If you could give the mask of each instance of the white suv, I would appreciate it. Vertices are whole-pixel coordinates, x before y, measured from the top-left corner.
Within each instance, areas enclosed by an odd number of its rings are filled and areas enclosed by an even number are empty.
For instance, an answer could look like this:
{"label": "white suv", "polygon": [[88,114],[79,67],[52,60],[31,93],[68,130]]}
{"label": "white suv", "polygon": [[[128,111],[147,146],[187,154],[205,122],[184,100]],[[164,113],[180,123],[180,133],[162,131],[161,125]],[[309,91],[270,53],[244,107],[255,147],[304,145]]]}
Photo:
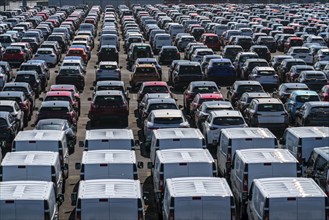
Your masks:
{"label": "white suv", "polygon": [[313,65],[313,56],[309,53],[311,52],[309,48],[305,47],[291,47],[288,51],[286,55],[291,56],[295,59],[301,59],[305,61],[308,65]]}

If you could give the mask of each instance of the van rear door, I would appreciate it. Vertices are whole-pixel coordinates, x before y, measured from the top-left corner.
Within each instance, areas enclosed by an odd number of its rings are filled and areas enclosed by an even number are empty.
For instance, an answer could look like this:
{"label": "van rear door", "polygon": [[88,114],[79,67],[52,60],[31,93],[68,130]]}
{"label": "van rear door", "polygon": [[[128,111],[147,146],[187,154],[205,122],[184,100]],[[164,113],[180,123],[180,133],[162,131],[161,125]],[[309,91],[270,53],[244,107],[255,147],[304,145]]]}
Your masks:
{"label": "van rear door", "polygon": [[188,166],[188,176],[190,177],[194,176],[201,177],[209,177],[213,176],[212,164],[210,163],[189,163]]}
{"label": "van rear door", "polygon": [[[82,199],[81,202],[81,218],[84,219],[110,219],[109,199]],[[97,211],[97,212],[95,211],[96,209]]]}
{"label": "van rear door", "polygon": [[280,197],[282,198],[271,198],[269,201],[269,219],[297,219],[298,208],[297,203],[297,199],[295,198],[284,198]]}
{"label": "van rear door", "polygon": [[201,219],[217,219],[219,215],[221,218],[222,219],[231,219],[231,212],[230,201],[230,197],[203,197],[202,200],[202,210],[203,218]]}
{"label": "van rear door", "polygon": [[[203,207],[201,197],[178,197],[180,198],[175,198],[175,208],[174,212],[175,218],[173,219],[203,219],[202,208]],[[218,208],[214,209],[217,210]]]}
{"label": "van rear door", "polygon": [[[27,175],[27,180],[34,180],[45,181],[49,181],[53,180],[51,178],[52,171],[51,170],[51,166],[28,166],[26,171]],[[56,184],[55,182],[54,184]]]}
{"label": "van rear door", "polygon": [[15,201],[16,219],[27,220],[33,219],[36,220],[41,219],[39,220],[44,219],[44,215],[43,202],[42,200],[38,200],[34,201],[32,200],[30,201]]}
{"label": "van rear door", "polygon": [[[13,200],[1,200],[0,203],[0,219],[17,219],[16,216],[15,205],[15,201]],[[23,210],[25,210],[24,208]]]}
{"label": "van rear door", "polygon": [[306,198],[299,198],[297,199],[298,205],[298,220],[303,219],[326,219],[325,214],[325,198],[308,197]]}
{"label": "van rear door", "polygon": [[25,165],[20,166],[14,165],[16,166],[7,166],[3,167],[3,181],[13,181],[25,179],[27,178],[27,174],[26,167]]}
{"label": "van rear door", "polygon": [[248,188],[249,190],[253,180],[256,179],[270,177],[272,176],[272,163],[252,163],[248,164]]}
{"label": "van rear door", "polygon": [[137,199],[130,199],[124,198],[126,199],[121,199],[117,198],[119,199],[114,199],[110,200],[109,205],[109,209],[110,215],[108,219],[124,219],[122,220],[129,219],[138,219],[138,206]]}

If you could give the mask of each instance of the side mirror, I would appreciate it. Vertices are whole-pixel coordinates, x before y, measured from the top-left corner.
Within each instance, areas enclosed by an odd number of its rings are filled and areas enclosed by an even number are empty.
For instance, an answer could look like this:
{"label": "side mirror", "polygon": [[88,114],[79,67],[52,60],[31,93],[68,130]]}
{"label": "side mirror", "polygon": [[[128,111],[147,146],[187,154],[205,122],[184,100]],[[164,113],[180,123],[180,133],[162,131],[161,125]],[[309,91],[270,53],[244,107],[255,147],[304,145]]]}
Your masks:
{"label": "side mirror", "polygon": [[65,163],[62,169],[65,171],[67,171],[69,168],[67,163]]}
{"label": "side mirror", "polygon": [[140,141],[139,140],[135,140],[135,146],[139,146],[140,145]]}
{"label": "side mirror", "polygon": [[62,194],[58,194],[57,197],[56,201],[57,199],[57,203],[59,203],[60,204],[64,202],[64,195]]}
{"label": "side mirror", "polygon": [[43,101],[45,100],[41,97],[40,96],[39,101]]}
{"label": "side mirror", "polygon": [[179,105],[178,108],[181,109],[183,108],[183,105]]}
{"label": "side mirror", "polygon": [[150,193],[148,192],[143,192],[143,197],[144,203],[145,205],[149,205]]}
{"label": "side mirror", "polygon": [[90,97],[88,97],[88,101],[92,101],[92,98]]}
{"label": "side mirror", "polygon": [[84,141],[79,141],[79,147],[84,147]]}
{"label": "side mirror", "polygon": [[77,198],[77,193],[75,192],[71,194],[71,206],[76,206]]}
{"label": "side mirror", "polygon": [[147,168],[150,169],[154,168],[153,167],[153,166],[152,162],[148,162],[147,164]]}
{"label": "side mirror", "polygon": [[143,169],[144,165],[145,164],[141,161],[140,160],[137,164],[137,166],[139,169]]}
{"label": "side mirror", "polygon": [[81,163],[75,163],[75,168],[76,170],[80,170],[81,168]]}
{"label": "side mirror", "polygon": [[59,71],[57,70],[55,70],[55,73],[59,73]]}

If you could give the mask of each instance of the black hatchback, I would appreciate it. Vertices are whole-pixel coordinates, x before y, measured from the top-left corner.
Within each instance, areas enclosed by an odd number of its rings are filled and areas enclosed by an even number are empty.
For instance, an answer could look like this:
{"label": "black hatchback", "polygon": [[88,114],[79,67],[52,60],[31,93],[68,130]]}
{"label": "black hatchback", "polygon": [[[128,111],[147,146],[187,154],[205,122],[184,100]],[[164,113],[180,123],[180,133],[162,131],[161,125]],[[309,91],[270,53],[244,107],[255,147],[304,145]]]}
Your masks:
{"label": "black hatchback", "polygon": [[98,53],[97,52],[98,58],[98,63],[104,61],[114,61],[119,62],[118,57],[119,59],[119,54],[117,49],[115,45],[105,45],[101,46]]}
{"label": "black hatchback", "polygon": [[176,46],[163,46],[160,51],[159,54],[158,61],[160,65],[165,64],[171,64],[173,60],[180,60],[180,54]]}

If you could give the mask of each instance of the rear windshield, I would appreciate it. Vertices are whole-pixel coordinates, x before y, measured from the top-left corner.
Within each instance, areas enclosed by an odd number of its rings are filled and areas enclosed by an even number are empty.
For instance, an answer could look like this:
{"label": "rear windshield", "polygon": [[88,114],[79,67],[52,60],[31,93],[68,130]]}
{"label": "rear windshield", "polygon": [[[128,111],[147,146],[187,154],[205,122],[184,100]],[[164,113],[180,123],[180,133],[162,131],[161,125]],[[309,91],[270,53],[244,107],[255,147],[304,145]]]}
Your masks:
{"label": "rear windshield", "polygon": [[270,75],[274,75],[276,73],[273,71],[258,71],[257,74],[260,75],[266,76]]}
{"label": "rear windshield", "polygon": [[68,52],[70,55],[74,54],[78,54],[79,55],[83,53],[83,51],[81,50],[71,50]]}
{"label": "rear windshield", "polygon": [[145,93],[167,93],[169,92],[167,87],[165,86],[146,86],[145,88],[144,86],[143,93],[147,94]]}
{"label": "rear windshield", "polygon": [[27,74],[27,75],[20,74],[16,76],[15,82],[22,82],[33,83],[37,80],[35,80],[35,76]]}
{"label": "rear windshield", "polygon": [[115,48],[103,48],[102,47],[101,52],[115,52]]}
{"label": "rear windshield", "polygon": [[211,51],[201,51],[197,53],[197,55],[202,56],[209,55],[211,55],[215,54]]}
{"label": "rear windshield", "polygon": [[40,125],[39,125],[35,128],[38,130],[62,130],[62,124],[42,124]]}
{"label": "rear windshield", "polygon": [[146,68],[141,67],[137,67],[136,69],[136,73],[155,73],[156,71],[156,69],[154,68],[150,68],[144,67]]}
{"label": "rear windshield", "polygon": [[319,97],[315,95],[300,95],[296,97],[296,101],[299,102],[304,102],[315,101],[319,101]]}
{"label": "rear windshield", "polygon": [[41,67],[32,65],[22,65],[20,68],[20,70],[24,70],[29,71],[30,70],[34,70],[38,72],[38,74],[41,74]]}
{"label": "rear windshield", "polygon": [[284,111],[284,108],[282,104],[260,104],[258,107],[258,111],[267,112],[273,112],[280,111]]}
{"label": "rear windshield", "polygon": [[77,70],[71,69],[64,69],[59,71],[61,72],[58,74],[63,75],[78,75],[81,73]]}
{"label": "rear windshield", "polygon": [[214,62],[212,65],[215,67],[226,66],[230,67],[231,65],[231,63],[229,62]]}
{"label": "rear windshield", "polygon": [[3,126],[7,126],[8,124],[6,120],[2,118],[0,118],[0,126],[2,127]]}
{"label": "rear windshield", "polygon": [[244,93],[245,92],[262,92],[263,90],[261,86],[259,85],[242,85],[238,87],[238,92]]}
{"label": "rear windshield", "polygon": [[171,40],[169,36],[167,37],[158,37],[157,39],[161,41],[164,40]]}
{"label": "rear windshield", "polygon": [[2,90],[5,91],[20,91],[26,93],[27,91],[28,90],[24,87],[6,87]]}
{"label": "rear windshield", "polygon": [[11,43],[11,38],[8,36],[0,36],[0,42],[5,43]]}
{"label": "rear windshield", "polygon": [[40,109],[40,113],[45,112],[68,112],[68,108],[66,107],[58,107],[54,106],[56,107],[43,107]]}
{"label": "rear windshield", "polygon": [[7,100],[12,101],[16,101],[17,103],[22,102],[21,98],[17,97],[0,97],[0,100]]}
{"label": "rear windshield", "polygon": [[95,99],[94,103],[96,104],[107,105],[111,105],[115,103],[115,104],[122,103],[123,103],[123,98],[120,96],[97,96]]}
{"label": "rear windshield", "polygon": [[214,86],[201,86],[203,87],[199,86],[201,87],[196,87],[192,89],[192,92],[197,93],[211,93],[216,92],[219,90]]}
{"label": "rear windshield", "polygon": [[325,75],[323,74],[306,74],[306,79],[315,79],[322,80],[326,79]]}
{"label": "rear windshield", "polygon": [[102,65],[101,64],[100,69],[105,70],[113,70],[117,69],[117,66],[115,65]]}
{"label": "rear windshield", "polygon": [[322,114],[328,115],[329,113],[329,107],[324,107],[320,106],[322,107],[314,107],[311,109],[311,113],[319,114],[320,115],[324,115]]}
{"label": "rear windshield", "polygon": [[18,49],[13,49],[9,48],[11,49],[6,49],[5,53],[15,53],[13,54],[19,53],[22,51]]}
{"label": "rear windshield", "polygon": [[293,52],[296,53],[309,53],[309,50],[307,49],[294,49]]}
{"label": "rear windshield", "polygon": [[214,125],[220,125],[224,126],[235,125],[239,125],[244,124],[244,120],[240,117],[218,117],[214,119],[213,122]]}
{"label": "rear windshield", "polygon": [[155,104],[151,104],[148,108],[148,112],[151,112],[152,110],[167,109],[177,109],[177,106],[175,104],[171,103],[157,103]]}
{"label": "rear windshield", "polygon": [[98,86],[97,89],[97,91],[110,90],[115,90],[124,91],[123,87],[119,86]]}
{"label": "rear windshield", "polygon": [[36,53],[40,54],[52,54],[52,51],[48,50],[41,50]]}
{"label": "rear windshield", "polygon": [[179,70],[179,74],[182,75],[200,75],[202,74],[201,67],[198,65],[194,65],[196,66],[181,66]]}
{"label": "rear windshield", "polygon": [[178,124],[183,122],[183,119],[180,117],[161,117],[157,118],[154,118],[154,123],[159,124]]}
{"label": "rear windshield", "polygon": [[13,112],[13,107],[11,106],[4,106],[0,105],[0,111],[11,112]]}
{"label": "rear windshield", "polygon": [[214,36],[210,36],[206,38],[205,42],[210,43],[216,43],[220,40],[217,39],[219,38]]}
{"label": "rear windshield", "polygon": [[71,99],[69,96],[47,96],[45,99],[45,101],[69,101],[70,103]]}

